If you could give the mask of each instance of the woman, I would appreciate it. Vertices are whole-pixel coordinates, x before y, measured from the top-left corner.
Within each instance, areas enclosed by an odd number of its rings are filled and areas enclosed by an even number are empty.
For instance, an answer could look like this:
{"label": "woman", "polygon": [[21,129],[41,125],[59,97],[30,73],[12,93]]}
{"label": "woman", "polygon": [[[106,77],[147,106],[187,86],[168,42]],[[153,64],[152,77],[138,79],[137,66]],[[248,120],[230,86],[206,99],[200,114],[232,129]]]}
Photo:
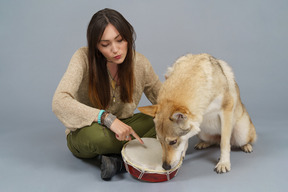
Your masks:
{"label": "woman", "polygon": [[107,180],[111,179],[115,174],[123,170],[123,162],[120,155],[123,145],[133,137],[144,143],[139,137],[155,137],[156,134],[152,118],[140,113],[134,114],[143,92],[153,105],[155,104],[161,84],[160,80],[153,70],[149,61],[144,56],[139,53],[135,52],[134,41],[135,34],[133,28],[125,18],[121,14],[114,10],[108,9],[103,9],[96,13],[92,18],[88,26],[87,33],[87,37],[88,47],[81,48],[75,52],[64,75],[59,84],[54,95],[52,105],[53,112],[66,127],[67,143],[69,149],[76,157],[83,158],[93,158],[100,155],[101,167],[101,175],[102,179]]}

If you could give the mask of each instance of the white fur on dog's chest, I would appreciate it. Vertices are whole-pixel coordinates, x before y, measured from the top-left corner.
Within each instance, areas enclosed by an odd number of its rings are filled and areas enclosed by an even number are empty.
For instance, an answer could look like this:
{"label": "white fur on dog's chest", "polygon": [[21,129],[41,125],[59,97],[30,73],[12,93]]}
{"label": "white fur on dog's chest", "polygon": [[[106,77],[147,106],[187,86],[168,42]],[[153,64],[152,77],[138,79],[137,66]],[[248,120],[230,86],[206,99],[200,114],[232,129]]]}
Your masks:
{"label": "white fur on dog's chest", "polygon": [[205,112],[203,116],[203,120],[200,126],[201,131],[203,131],[212,135],[220,134],[221,132],[221,126],[220,115],[223,98],[223,96],[218,96],[210,103]]}
{"label": "white fur on dog's chest", "polygon": [[204,114],[206,114],[218,112],[222,109],[221,108],[223,100],[223,96],[221,95],[220,95],[216,97],[209,105],[206,110]]}

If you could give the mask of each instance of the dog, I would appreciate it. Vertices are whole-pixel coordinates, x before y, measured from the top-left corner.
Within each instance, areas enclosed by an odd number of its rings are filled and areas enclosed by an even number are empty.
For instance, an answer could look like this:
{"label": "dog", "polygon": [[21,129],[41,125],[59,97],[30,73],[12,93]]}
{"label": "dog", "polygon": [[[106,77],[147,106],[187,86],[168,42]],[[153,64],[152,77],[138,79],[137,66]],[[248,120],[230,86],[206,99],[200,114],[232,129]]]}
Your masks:
{"label": "dog", "polygon": [[173,66],[168,68],[164,81],[159,93],[156,105],[139,107],[139,111],[150,116],[154,117],[155,126],[157,137],[161,144],[163,150],[162,159],[162,165],[163,169],[168,170],[176,166],[185,155],[188,145],[188,140],[193,136],[198,135],[200,142],[196,144],[195,149],[204,149],[216,144],[220,146],[221,153],[220,158],[214,170],[218,173],[224,173],[231,170],[230,155],[231,147],[240,147],[244,152],[249,153],[253,151],[252,145],[256,140],[257,137],[255,128],[245,107],[241,102],[239,88],[236,82],[231,68],[226,62],[219,60],[208,54],[207,53],[194,55],[188,54],[177,59]]}

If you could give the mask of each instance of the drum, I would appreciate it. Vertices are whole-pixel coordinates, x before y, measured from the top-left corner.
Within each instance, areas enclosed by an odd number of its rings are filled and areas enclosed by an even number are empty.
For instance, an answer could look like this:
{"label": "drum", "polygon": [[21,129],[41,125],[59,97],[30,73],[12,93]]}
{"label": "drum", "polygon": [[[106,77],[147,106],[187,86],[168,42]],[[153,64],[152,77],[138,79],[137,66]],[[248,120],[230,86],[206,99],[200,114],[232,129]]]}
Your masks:
{"label": "drum", "polygon": [[160,182],[167,181],[173,178],[177,173],[182,163],[182,159],[178,164],[178,165],[170,170],[164,170],[162,167],[162,148],[160,143],[157,139],[151,138],[142,138],[144,145],[142,145],[139,141],[135,139],[128,142],[124,145],[121,152],[126,169],[128,173],[140,180],[151,182]]}

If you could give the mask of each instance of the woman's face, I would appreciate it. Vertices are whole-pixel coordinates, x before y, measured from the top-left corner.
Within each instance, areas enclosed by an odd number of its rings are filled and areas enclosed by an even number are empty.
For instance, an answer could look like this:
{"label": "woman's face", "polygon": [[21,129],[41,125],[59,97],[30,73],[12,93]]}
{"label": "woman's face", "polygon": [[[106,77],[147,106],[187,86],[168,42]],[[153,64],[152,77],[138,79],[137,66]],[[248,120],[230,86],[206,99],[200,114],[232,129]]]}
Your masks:
{"label": "woman's face", "polygon": [[108,24],[105,29],[99,43],[97,45],[98,50],[102,53],[107,60],[107,63],[118,64],[122,64],[127,54],[127,44],[128,44],[126,40],[124,40],[118,31],[112,24]]}

